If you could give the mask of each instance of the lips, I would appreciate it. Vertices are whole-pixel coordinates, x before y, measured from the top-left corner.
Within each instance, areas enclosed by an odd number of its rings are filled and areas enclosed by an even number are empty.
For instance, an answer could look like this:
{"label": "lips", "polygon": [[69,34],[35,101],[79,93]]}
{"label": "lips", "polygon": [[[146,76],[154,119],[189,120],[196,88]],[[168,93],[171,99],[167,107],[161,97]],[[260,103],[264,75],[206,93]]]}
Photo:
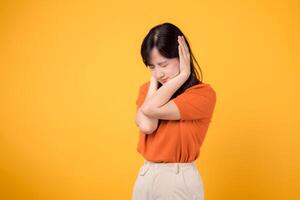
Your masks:
{"label": "lips", "polygon": [[163,83],[167,81],[168,78],[164,79],[162,79],[161,82],[163,82]]}

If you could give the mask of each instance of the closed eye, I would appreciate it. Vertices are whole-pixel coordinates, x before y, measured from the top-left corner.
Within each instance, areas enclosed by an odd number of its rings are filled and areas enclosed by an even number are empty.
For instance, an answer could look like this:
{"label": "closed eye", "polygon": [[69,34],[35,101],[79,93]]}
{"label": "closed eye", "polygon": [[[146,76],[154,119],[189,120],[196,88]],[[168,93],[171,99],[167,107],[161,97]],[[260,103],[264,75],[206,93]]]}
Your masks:
{"label": "closed eye", "polygon": [[[150,68],[148,69],[154,69],[155,67],[151,65],[147,66]],[[165,65],[160,67],[167,67],[168,65],[169,64]]]}

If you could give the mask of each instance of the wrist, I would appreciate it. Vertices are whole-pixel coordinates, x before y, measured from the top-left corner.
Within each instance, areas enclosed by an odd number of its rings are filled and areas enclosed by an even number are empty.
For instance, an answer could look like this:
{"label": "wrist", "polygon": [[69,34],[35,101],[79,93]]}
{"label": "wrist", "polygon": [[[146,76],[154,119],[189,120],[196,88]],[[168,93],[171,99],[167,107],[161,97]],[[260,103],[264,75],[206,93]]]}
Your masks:
{"label": "wrist", "polygon": [[189,78],[190,74],[183,72],[182,71],[179,75],[187,80]]}
{"label": "wrist", "polygon": [[158,84],[158,81],[152,76],[151,75],[150,83],[150,87],[155,88],[157,88]]}

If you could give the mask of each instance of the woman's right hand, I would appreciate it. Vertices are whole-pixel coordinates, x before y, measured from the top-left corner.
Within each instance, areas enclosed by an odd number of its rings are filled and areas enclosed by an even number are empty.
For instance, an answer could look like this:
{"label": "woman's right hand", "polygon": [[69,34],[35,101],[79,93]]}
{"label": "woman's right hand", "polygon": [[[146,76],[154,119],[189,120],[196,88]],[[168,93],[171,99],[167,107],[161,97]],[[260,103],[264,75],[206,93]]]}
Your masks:
{"label": "woman's right hand", "polygon": [[158,82],[154,76],[152,74],[150,80],[150,85],[154,87],[152,88],[157,88],[158,86]]}

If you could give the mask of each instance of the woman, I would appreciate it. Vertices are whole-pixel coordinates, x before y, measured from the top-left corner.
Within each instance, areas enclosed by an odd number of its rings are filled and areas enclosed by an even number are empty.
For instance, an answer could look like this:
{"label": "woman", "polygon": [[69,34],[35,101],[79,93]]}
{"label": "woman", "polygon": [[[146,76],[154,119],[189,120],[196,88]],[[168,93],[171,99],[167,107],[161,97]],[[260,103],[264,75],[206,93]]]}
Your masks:
{"label": "woman", "polygon": [[138,97],[136,101],[137,111],[135,122],[139,129],[139,140],[137,148],[138,152],[144,157],[144,163],[141,167],[134,185],[132,199],[135,200],[197,200],[204,200],[204,189],[202,179],[195,162],[199,155],[201,146],[206,134],[212,116],[216,101],[216,93],[210,85],[199,80],[198,75],[190,55],[193,55],[188,42],[181,30],[176,26],[170,23],[163,23],[152,28],[144,39],[141,48],[141,53],[144,63],[151,73],[151,80],[140,85]]}

